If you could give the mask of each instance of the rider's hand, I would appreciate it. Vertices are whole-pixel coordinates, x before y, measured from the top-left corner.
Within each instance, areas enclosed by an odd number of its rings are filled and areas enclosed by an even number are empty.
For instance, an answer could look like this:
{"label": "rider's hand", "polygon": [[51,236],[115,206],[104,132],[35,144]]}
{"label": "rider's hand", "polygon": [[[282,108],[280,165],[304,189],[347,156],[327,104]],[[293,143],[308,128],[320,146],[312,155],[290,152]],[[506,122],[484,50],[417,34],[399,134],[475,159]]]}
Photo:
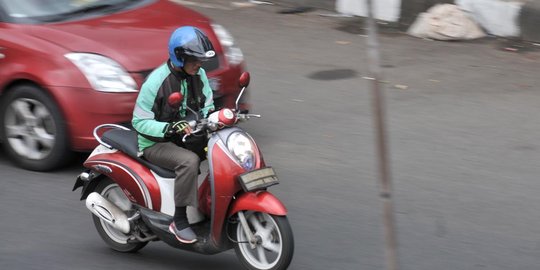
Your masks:
{"label": "rider's hand", "polygon": [[187,135],[191,134],[192,130],[187,121],[183,120],[179,121],[170,123],[166,132],[166,136],[170,137],[174,135],[176,135],[187,134]]}

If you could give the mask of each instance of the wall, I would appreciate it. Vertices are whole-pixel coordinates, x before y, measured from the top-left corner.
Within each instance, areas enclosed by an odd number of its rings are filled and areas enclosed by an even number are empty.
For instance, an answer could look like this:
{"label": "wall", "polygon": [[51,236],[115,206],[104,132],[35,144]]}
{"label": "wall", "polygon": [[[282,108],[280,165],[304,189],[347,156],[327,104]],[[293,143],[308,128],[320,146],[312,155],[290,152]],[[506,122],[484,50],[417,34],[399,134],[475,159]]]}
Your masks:
{"label": "wall", "polygon": [[[401,0],[373,0],[374,8],[374,14],[375,18],[386,21],[396,22],[400,19]],[[353,0],[337,0],[336,5],[336,10],[341,13],[360,16],[364,17],[368,16],[367,9],[367,1]]]}
{"label": "wall", "polygon": [[441,3],[453,3],[453,0],[403,0],[401,9],[400,18],[399,22],[403,25],[407,26],[412,24],[415,20],[418,14],[424,12],[434,5]]}

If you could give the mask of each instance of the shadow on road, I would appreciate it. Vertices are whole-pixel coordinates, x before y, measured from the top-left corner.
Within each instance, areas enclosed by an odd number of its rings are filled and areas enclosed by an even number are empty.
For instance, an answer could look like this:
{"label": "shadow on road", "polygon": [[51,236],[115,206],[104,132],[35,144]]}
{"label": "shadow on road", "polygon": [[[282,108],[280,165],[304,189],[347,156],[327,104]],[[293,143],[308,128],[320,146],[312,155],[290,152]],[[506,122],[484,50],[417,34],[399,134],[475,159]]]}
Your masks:
{"label": "shadow on road", "polygon": [[[51,173],[55,173],[67,171],[79,170],[83,170],[83,165],[82,167],[83,162],[87,159],[90,153],[91,152],[75,152],[69,162],[63,167],[50,171],[47,172]],[[9,158],[3,147],[3,143],[0,143],[0,164],[5,164],[6,166],[13,167],[17,167],[17,165],[12,161]]]}

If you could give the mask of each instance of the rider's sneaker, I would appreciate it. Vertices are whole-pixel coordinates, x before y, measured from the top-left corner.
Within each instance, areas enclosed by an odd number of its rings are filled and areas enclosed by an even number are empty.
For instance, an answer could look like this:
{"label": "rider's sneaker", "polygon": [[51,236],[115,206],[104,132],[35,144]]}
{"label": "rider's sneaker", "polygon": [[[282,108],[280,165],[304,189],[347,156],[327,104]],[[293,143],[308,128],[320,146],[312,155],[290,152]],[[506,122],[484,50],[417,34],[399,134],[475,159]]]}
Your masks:
{"label": "rider's sneaker", "polygon": [[174,221],[170,224],[169,229],[169,231],[176,236],[177,240],[185,244],[190,244],[196,242],[197,240],[196,234],[194,232],[190,227],[180,230],[177,229]]}

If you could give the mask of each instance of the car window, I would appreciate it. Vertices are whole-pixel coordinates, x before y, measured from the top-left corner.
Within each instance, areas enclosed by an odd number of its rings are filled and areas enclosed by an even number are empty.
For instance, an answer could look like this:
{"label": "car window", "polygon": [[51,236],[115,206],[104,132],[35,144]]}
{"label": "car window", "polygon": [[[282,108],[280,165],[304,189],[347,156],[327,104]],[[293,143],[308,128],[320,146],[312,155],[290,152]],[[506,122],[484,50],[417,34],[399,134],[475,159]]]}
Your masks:
{"label": "car window", "polygon": [[15,0],[0,0],[0,5],[7,15],[15,19],[22,18],[22,19],[29,18],[59,18],[63,15],[71,14],[88,13],[94,11],[98,11],[101,9],[117,6],[121,6],[125,4],[129,4],[137,0]]}

